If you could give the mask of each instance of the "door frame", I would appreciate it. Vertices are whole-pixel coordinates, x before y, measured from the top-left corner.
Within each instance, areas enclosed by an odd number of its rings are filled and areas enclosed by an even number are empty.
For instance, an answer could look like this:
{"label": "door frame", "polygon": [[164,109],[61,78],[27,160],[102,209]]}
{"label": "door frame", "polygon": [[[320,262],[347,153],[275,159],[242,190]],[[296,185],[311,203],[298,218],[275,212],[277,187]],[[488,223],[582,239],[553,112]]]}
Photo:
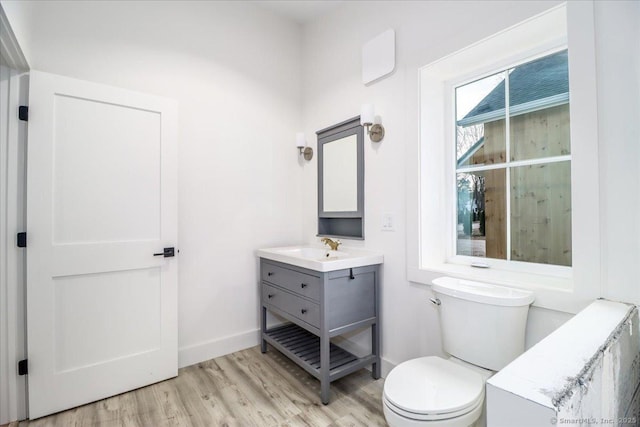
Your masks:
{"label": "door frame", "polygon": [[4,273],[0,275],[0,335],[0,359],[7,361],[7,365],[0,368],[0,408],[3,408],[0,424],[28,418],[27,382],[26,377],[17,375],[17,361],[24,359],[27,354],[26,339],[26,257],[23,249],[16,246],[16,231],[23,231],[26,224],[26,160],[27,124],[18,120],[17,107],[28,103],[28,76],[29,66],[3,9],[0,4],[0,55],[2,59],[2,65],[9,69],[9,82],[8,105],[2,107],[8,110],[7,137],[6,146],[0,147],[6,161],[0,161],[0,176],[9,178],[0,187],[0,209],[6,221],[0,223],[0,264]]}

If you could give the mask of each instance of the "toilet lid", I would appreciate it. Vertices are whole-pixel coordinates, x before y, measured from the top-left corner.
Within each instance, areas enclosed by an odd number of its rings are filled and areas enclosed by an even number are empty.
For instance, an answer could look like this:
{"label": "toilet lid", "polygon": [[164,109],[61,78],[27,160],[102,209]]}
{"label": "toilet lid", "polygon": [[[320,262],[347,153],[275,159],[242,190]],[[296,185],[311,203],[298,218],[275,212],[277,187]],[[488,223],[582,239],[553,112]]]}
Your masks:
{"label": "toilet lid", "polygon": [[405,411],[416,414],[433,415],[442,415],[462,412],[466,408],[472,408],[483,398],[484,386],[484,381],[480,374],[469,369],[439,357],[432,356],[414,359],[400,364],[389,373],[384,383],[384,394],[387,400],[395,406]]}

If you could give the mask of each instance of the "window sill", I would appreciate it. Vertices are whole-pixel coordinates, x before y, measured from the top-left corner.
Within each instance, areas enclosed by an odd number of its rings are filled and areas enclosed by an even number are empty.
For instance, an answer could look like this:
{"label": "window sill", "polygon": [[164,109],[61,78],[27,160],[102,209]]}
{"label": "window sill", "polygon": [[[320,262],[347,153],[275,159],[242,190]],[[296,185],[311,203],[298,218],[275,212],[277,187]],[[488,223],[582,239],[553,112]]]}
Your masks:
{"label": "window sill", "polygon": [[408,267],[408,281],[431,286],[432,280],[443,275],[451,276],[468,280],[485,282],[503,286],[529,290],[534,291],[536,298],[532,306],[575,314],[590,303],[592,299],[583,299],[574,292],[573,278],[564,278],[551,276],[494,269],[482,269],[464,265],[445,263],[433,263],[423,268]]}

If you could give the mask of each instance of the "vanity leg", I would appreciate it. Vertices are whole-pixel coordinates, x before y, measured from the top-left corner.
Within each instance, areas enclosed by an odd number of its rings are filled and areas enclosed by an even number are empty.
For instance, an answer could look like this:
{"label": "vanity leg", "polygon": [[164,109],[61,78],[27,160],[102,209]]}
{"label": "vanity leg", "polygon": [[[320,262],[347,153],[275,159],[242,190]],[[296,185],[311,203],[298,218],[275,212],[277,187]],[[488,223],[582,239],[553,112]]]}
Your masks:
{"label": "vanity leg", "polygon": [[372,353],[375,357],[375,361],[372,365],[372,371],[371,369],[373,379],[379,379],[381,375],[380,356],[380,348],[379,329],[379,325],[376,323],[371,326],[371,331],[372,335],[371,337],[372,349]]}
{"label": "vanity leg", "polygon": [[328,380],[322,380],[321,385],[321,398],[323,405],[328,405],[330,401],[330,384]]}
{"label": "vanity leg", "polygon": [[261,309],[261,352],[266,354],[267,350],[267,341],[263,338],[264,334],[266,331],[266,319],[267,311],[266,307],[262,306]]}
{"label": "vanity leg", "polygon": [[320,366],[321,380],[320,378],[321,386],[321,400],[324,405],[328,405],[330,398],[330,340],[328,336],[326,336],[321,338]]}

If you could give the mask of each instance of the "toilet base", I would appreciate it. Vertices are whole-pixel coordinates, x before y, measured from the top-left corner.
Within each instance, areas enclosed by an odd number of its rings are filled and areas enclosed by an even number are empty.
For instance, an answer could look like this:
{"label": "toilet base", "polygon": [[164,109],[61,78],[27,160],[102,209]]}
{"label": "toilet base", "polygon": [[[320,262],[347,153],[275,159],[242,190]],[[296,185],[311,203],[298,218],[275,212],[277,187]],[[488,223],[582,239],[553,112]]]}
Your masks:
{"label": "toilet base", "polygon": [[440,420],[427,421],[411,419],[398,414],[391,409],[383,398],[383,410],[386,421],[390,427],[470,427],[474,425],[482,415],[484,404],[484,399],[477,404],[471,411],[458,417]]}

